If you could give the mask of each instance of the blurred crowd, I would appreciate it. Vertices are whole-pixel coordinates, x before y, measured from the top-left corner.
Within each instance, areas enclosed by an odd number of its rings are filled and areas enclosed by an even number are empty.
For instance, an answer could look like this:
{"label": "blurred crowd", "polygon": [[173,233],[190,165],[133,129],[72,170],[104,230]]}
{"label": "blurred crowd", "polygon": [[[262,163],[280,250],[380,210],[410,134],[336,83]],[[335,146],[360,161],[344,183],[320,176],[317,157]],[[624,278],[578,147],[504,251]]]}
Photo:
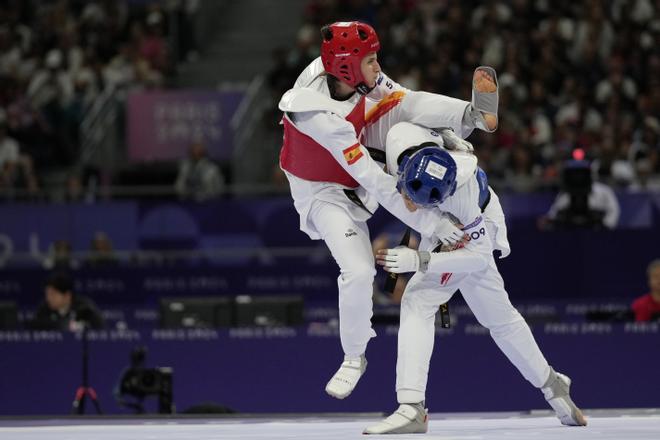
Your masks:
{"label": "blurred crowd", "polygon": [[320,26],[334,21],[358,19],[373,24],[381,39],[379,58],[383,71],[406,87],[470,100],[472,71],[479,65],[491,65],[497,70],[500,90],[500,125],[496,134],[474,133],[470,139],[476,146],[482,167],[487,170],[491,182],[497,189],[525,192],[557,188],[562,166],[576,147],[584,150],[597,179],[620,190],[660,190],[660,2],[651,0],[574,1],[526,0],[442,0],[311,0],[307,5],[304,24],[299,30],[295,47],[276,51],[269,81],[275,103],[310,61],[318,55]]}
{"label": "blurred crowd", "polygon": [[[270,135],[264,152],[274,167],[271,182],[287,187],[276,162],[282,139],[276,103],[310,61],[319,55],[320,26],[337,20],[358,19],[374,24],[383,45],[378,57],[385,72],[406,87],[470,99],[471,77],[475,66],[490,65],[497,69],[500,89],[500,127],[494,135],[476,132],[470,137],[493,186],[502,191],[528,192],[558,188],[563,164],[577,147],[585,152],[595,178],[619,191],[660,190],[660,3],[656,0],[569,1],[529,0],[308,0],[296,41],[273,52],[273,66],[267,74],[274,105],[263,121]],[[36,195],[50,183],[46,177],[53,169],[66,173],[58,200],[87,200],[111,180],[97,170],[81,167],[80,125],[98,97],[111,88],[129,90],[169,86],[178,62],[195,50],[191,17],[202,0],[5,0],[0,11],[0,198],[16,191]],[[210,182],[212,195],[218,194],[216,172],[208,179],[180,177],[188,169],[182,164],[175,189],[180,196],[195,198],[180,182],[196,187],[201,182]],[[167,183],[174,188],[174,176]]]}
{"label": "blurred crowd", "polygon": [[102,0],[5,0],[0,9],[0,191],[6,194],[14,189],[38,193],[42,173],[57,168],[73,170],[71,180],[77,180],[76,167],[80,151],[79,127],[95,99],[105,90],[113,88],[149,88],[163,86],[171,75],[174,64],[168,35],[172,14],[176,17],[183,16],[182,8],[193,2],[184,0],[171,2],[158,1]]}

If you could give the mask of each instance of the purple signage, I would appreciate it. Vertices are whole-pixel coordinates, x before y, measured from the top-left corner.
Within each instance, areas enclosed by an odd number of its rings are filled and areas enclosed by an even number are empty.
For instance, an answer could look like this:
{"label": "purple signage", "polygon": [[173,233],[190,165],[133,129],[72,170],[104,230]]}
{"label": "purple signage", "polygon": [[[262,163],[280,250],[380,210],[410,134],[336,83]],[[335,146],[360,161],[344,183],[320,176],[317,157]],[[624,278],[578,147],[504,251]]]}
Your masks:
{"label": "purple signage", "polygon": [[[305,327],[285,328],[183,329],[172,330],[150,329],[112,329],[90,333],[89,354],[90,383],[98,393],[104,411],[108,414],[127,413],[117,405],[113,391],[123,370],[129,364],[131,350],[138,346],[148,347],[146,367],[165,366],[173,368],[174,400],[179,412],[206,401],[248,413],[361,412],[388,412],[396,408],[395,373],[398,326],[378,326],[368,349],[369,369],[349,399],[339,400],[330,397],[322,391],[342,355],[336,326],[316,323]],[[535,337],[553,366],[573,379],[572,396],[584,408],[654,408],[660,405],[657,389],[657,373],[660,368],[660,352],[653,349],[660,335],[658,325],[585,323],[559,328],[550,324],[533,328]],[[540,391],[531,386],[500,352],[487,330],[475,324],[437,331],[428,384],[428,404],[433,412],[550,410]],[[0,331],[0,397],[0,415],[67,414],[76,389],[80,384],[81,341],[75,335],[56,332]],[[155,395],[146,398],[150,413],[155,411]],[[605,388],[603,378],[619,378]]]}
{"label": "purple signage", "polygon": [[231,157],[233,146],[233,135],[229,122],[239,105],[244,95],[242,91],[189,90],[185,91],[151,92],[139,92],[130,94],[128,98],[127,117],[129,157],[130,161],[177,160],[185,157],[191,142],[201,141],[207,148],[210,157],[217,160],[226,160]]}

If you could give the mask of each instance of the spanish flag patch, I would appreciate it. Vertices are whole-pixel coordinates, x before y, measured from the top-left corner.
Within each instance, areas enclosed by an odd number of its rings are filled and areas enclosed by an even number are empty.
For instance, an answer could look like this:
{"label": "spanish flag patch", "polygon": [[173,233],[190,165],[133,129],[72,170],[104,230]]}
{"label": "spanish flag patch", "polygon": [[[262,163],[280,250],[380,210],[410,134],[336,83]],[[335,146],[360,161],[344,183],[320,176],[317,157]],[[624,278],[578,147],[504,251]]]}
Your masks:
{"label": "spanish flag patch", "polygon": [[354,164],[357,161],[363,156],[363,152],[360,148],[360,143],[353,144],[354,145],[343,150],[343,152],[346,162],[350,165]]}

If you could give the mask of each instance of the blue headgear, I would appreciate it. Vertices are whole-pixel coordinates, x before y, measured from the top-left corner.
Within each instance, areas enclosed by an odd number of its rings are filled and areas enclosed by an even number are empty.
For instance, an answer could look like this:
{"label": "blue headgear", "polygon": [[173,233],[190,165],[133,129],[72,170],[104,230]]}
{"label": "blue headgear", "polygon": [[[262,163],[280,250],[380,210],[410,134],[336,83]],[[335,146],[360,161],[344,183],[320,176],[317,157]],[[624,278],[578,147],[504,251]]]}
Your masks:
{"label": "blue headgear", "polygon": [[420,207],[431,207],[440,204],[449,196],[453,195],[456,189],[457,166],[454,160],[447,151],[437,147],[426,147],[419,150],[410,156],[403,157],[399,165],[397,189],[401,191]]}

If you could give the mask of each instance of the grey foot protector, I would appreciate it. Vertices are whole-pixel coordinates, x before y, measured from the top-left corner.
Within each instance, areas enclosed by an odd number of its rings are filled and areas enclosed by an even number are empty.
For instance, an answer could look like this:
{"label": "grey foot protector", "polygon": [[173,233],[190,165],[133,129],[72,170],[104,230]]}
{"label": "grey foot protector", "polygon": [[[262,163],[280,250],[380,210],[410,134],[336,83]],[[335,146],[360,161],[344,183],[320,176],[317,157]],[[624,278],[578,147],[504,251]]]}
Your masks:
{"label": "grey foot protector", "polygon": [[486,125],[481,112],[492,114],[497,117],[498,112],[499,88],[496,71],[492,67],[486,66],[480,66],[475,69],[475,73],[478,71],[484,71],[488,73],[492,76],[496,86],[496,90],[493,92],[480,92],[476,90],[473,81],[471,106],[475,111],[471,112],[476,126],[485,131],[491,132],[495,130],[489,130]]}

